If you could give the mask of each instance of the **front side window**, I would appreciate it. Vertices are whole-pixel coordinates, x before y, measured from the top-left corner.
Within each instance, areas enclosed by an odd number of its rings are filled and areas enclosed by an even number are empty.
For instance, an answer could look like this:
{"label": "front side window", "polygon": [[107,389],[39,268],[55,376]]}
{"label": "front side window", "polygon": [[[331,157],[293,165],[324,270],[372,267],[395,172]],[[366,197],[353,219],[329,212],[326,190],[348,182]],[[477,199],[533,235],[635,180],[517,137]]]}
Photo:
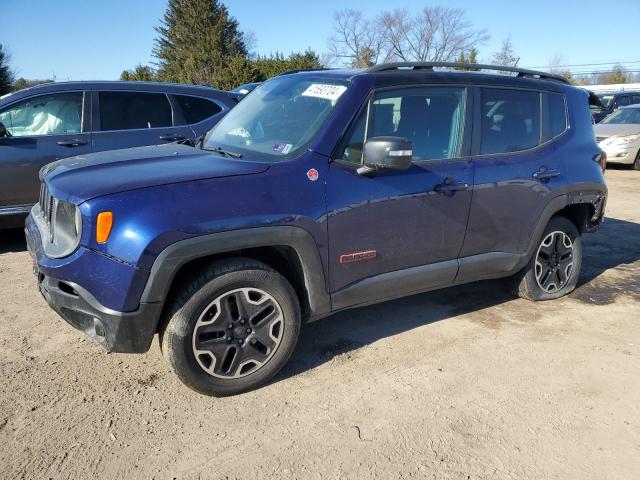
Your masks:
{"label": "front side window", "polygon": [[172,126],[172,110],[166,94],[150,93],[116,92],[99,92],[100,116],[100,130],[105,131],[139,129],[166,127]]}
{"label": "front side window", "polygon": [[23,101],[5,110],[0,113],[0,121],[5,127],[9,134],[16,137],[29,136],[58,135],[80,133],[82,128],[83,92],[72,92],[40,96]]}
{"label": "front side window", "polygon": [[540,142],[540,93],[530,91],[502,89],[481,88],[481,131],[480,154],[496,154],[516,152],[526,150],[537,146]]}
{"label": "front side window", "polygon": [[[368,108],[369,120],[366,130],[366,138],[385,136],[405,137],[413,143],[413,159],[417,161],[442,159],[459,157],[461,149],[465,106],[465,88],[427,87],[414,87],[381,91],[376,94]],[[343,143],[338,152],[338,158],[348,162],[361,163],[362,157],[362,146],[365,139],[365,123],[367,111],[363,111],[356,120],[347,134]]]}
{"label": "front side window", "polygon": [[630,104],[630,101],[628,96],[621,96],[618,101],[617,104],[618,107],[622,106],[626,106]]}
{"label": "front side window", "polygon": [[182,95],[175,95],[174,97],[179,105],[187,124],[195,124],[213,116],[221,112],[222,108],[217,104],[210,100],[205,98]]}
{"label": "front side window", "polygon": [[310,143],[334,109],[340,99],[348,89],[349,83],[325,78],[310,78],[307,76],[285,75],[271,79],[260,86],[237,105],[208,133],[204,143],[204,148],[209,149],[221,148],[243,154],[260,154],[254,159],[268,161],[280,161],[293,156],[304,148]]}

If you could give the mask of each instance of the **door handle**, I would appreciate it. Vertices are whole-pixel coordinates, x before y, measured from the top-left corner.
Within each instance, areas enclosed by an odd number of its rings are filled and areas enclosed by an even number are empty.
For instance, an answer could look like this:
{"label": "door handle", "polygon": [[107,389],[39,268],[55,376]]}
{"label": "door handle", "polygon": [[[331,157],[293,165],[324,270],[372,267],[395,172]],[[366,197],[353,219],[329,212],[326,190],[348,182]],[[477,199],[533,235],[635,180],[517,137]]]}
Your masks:
{"label": "door handle", "polygon": [[547,167],[540,167],[540,169],[532,174],[532,177],[537,180],[544,181],[557,177],[561,174],[558,170],[550,169],[545,168]]}
{"label": "door handle", "polygon": [[165,135],[160,135],[159,139],[164,141],[171,142],[179,141],[187,139],[186,138],[186,136],[177,134],[163,134]]}
{"label": "door handle", "polygon": [[56,142],[57,144],[58,145],[66,147],[72,148],[84,145],[85,145],[89,142],[83,140],[77,139],[74,139],[70,140],[65,140]]}
{"label": "door handle", "polygon": [[438,184],[434,186],[433,190],[437,193],[442,194],[459,191],[465,190],[469,188],[469,184],[462,182],[455,182],[451,177],[447,177],[442,184]]}

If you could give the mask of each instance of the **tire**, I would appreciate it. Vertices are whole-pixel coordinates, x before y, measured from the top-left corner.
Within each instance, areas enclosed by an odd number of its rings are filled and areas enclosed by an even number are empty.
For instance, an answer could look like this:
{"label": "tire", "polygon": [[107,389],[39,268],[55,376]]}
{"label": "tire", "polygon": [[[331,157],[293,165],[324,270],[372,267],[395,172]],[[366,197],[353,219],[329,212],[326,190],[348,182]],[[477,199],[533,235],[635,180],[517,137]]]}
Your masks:
{"label": "tire", "polygon": [[181,288],[169,311],[169,319],[164,329],[160,332],[162,352],[170,368],[185,385],[202,394],[216,396],[226,396],[242,393],[264,385],[285,365],[296,345],[301,325],[301,316],[299,302],[294,289],[284,277],[263,263],[246,258],[233,258],[214,263]]}
{"label": "tire", "polygon": [[635,160],[631,167],[634,170],[640,170],[640,149],[638,152]]}
{"label": "tire", "polygon": [[523,298],[533,301],[540,301],[556,299],[573,291],[578,283],[582,261],[582,245],[580,232],[572,221],[562,216],[556,216],[550,220],[529,262],[518,275],[513,278],[513,289],[515,294]]}

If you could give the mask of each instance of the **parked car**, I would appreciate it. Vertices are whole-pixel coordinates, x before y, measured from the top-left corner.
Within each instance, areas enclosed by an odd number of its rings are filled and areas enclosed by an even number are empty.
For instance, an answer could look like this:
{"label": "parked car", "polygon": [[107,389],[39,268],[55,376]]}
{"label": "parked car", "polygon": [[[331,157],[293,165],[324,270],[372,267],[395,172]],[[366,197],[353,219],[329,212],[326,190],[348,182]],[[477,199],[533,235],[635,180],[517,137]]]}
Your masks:
{"label": "parked car", "polygon": [[594,127],[597,141],[600,147],[606,154],[607,162],[629,165],[636,170],[640,170],[640,104],[620,108]]}
{"label": "parked car", "polygon": [[246,95],[252,91],[263,82],[256,82],[252,83],[249,83],[241,85],[230,91],[233,93],[239,94],[244,96],[245,95]]}
{"label": "parked car", "polygon": [[596,93],[602,105],[598,106],[593,106],[591,107],[594,120],[597,124],[600,122],[606,117],[617,110],[619,108],[630,105],[640,104],[640,92],[619,92],[615,93]]}
{"label": "parked car", "polygon": [[24,225],[24,217],[38,200],[39,188],[38,171],[43,165],[65,157],[90,154],[94,152],[178,141],[188,141],[204,134],[216,124],[225,113],[237,103],[237,95],[205,87],[171,84],[136,82],[69,82],[44,84],[13,93],[0,100],[0,228]]}
{"label": "parked car", "polygon": [[113,352],[145,352],[158,332],[163,352],[175,374],[189,387],[210,395],[233,395],[262,385],[281,369],[294,349],[302,324],[348,309],[426,291],[491,278],[510,277],[516,293],[529,300],[551,300],[575,289],[583,260],[581,234],[595,230],[603,217],[607,192],[588,105],[588,94],[554,75],[504,67],[476,67],[516,72],[517,76],[433,69],[464,66],[459,64],[403,63],[377,66],[364,71],[338,70],[304,72],[274,77],[240,103],[207,134],[201,148],[175,144],[109,152],[61,161],[42,171],[42,196],[26,221],[26,236],[40,290],[51,307],[70,323]]}

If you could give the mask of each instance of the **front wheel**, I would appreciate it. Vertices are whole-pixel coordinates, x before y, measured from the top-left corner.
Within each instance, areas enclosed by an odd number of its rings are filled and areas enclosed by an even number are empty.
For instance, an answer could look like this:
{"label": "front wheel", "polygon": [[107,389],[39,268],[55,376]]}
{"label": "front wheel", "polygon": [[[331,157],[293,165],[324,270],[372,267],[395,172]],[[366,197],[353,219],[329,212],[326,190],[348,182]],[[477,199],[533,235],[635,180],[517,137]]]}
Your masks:
{"label": "front wheel", "polygon": [[636,158],[632,166],[632,169],[636,170],[640,170],[640,149],[637,154]]}
{"label": "front wheel", "polygon": [[545,230],[533,256],[526,267],[513,279],[515,293],[521,297],[535,301],[548,300],[558,298],[567,294],[574,290],[578,282],[582,260],[582,246],[580,233],[573,222],[564,217],[558,216],[551,219]]}
{"label": "front wheel", "polygon": [[188,386],[201,393],[216,396],[233,395],[257,388],[272,378],[288,360],[296,344],[301,324],[300,306],[295,291],[284,277],[263,263],[239,258],[216,263],[185,285],[173,306],[171,317],[161,336],[162,351],[174,373]]}

